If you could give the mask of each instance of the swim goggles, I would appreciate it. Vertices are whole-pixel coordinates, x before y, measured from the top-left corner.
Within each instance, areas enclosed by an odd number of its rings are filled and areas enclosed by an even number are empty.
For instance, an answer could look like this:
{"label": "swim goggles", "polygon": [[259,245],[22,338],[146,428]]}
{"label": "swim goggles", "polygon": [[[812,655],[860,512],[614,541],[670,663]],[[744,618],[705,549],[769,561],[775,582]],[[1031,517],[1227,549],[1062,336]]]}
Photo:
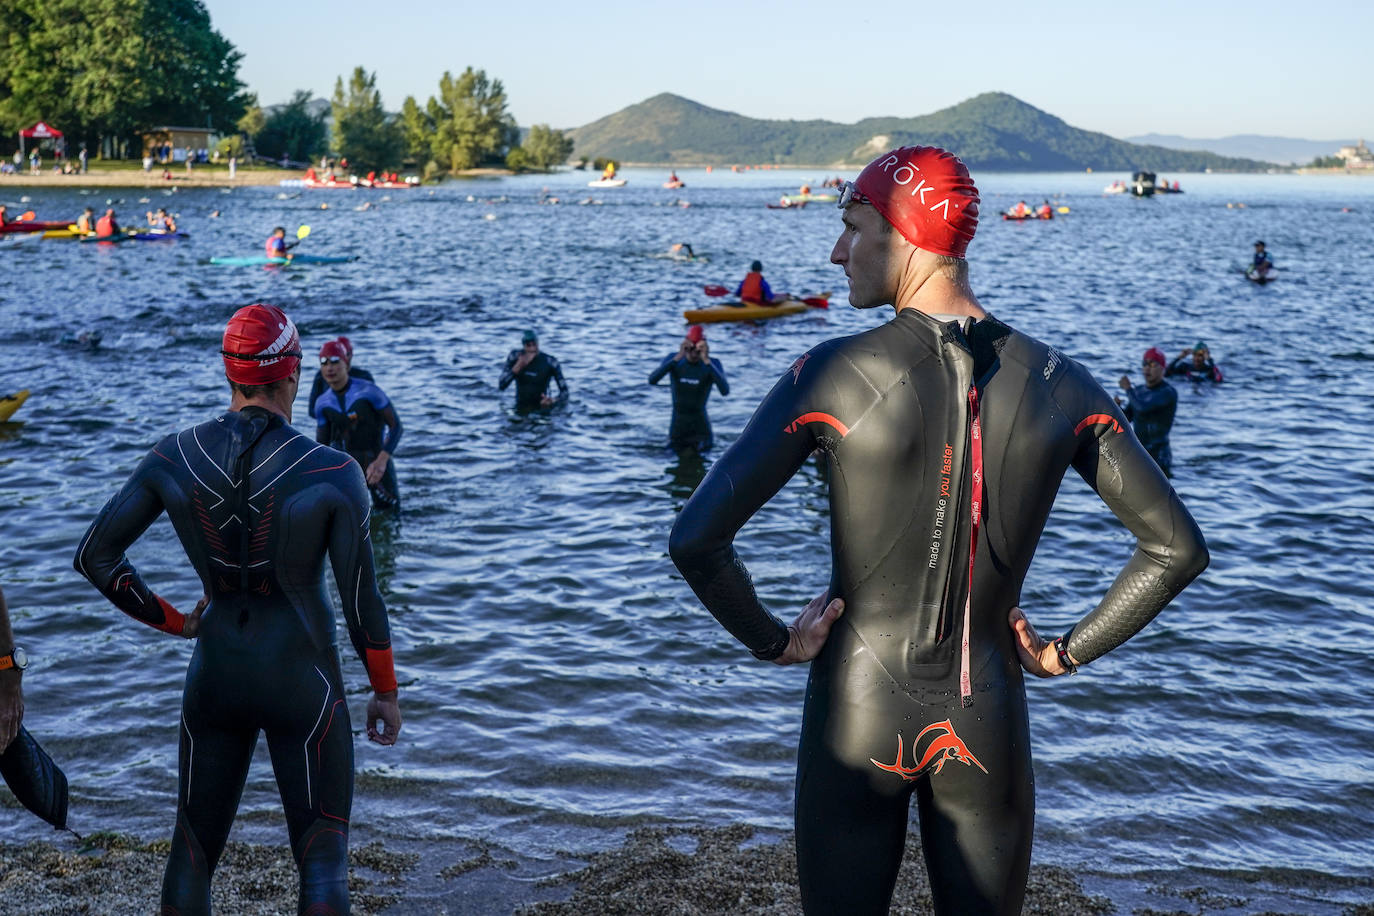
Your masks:
{"label": "swim goggles", "polygon": [[844,209],[853,204],[867,204],[872,203],[870,199],[859,191],[852,181],[845,181],[841,188],[837,203],[838,208]]}

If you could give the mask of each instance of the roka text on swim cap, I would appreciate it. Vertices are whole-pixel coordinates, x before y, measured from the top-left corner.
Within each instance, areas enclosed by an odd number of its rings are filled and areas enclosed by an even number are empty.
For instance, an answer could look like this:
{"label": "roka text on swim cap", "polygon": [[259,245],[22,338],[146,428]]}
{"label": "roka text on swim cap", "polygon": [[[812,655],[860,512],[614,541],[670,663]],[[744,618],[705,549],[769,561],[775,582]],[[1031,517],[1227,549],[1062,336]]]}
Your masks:
{"label": "roka text on swim cap", "polygon": [[856,191],[863,196],[913,245],[940,255],[963,258],[969,242],[973,239],[978,221],[979,194],[964,164],[953,153],[934,147],[903,147],[881,155],[865,167],[853,184]]}
{"label": "roka text on swim cap", "polygon": [[221,351],[227,377],[233,382],[246,385],[266,385],[286,378],[299,367],[302,354],[297,328],[279,307],[262,304],[254,304],[238,310],[225,327]]}

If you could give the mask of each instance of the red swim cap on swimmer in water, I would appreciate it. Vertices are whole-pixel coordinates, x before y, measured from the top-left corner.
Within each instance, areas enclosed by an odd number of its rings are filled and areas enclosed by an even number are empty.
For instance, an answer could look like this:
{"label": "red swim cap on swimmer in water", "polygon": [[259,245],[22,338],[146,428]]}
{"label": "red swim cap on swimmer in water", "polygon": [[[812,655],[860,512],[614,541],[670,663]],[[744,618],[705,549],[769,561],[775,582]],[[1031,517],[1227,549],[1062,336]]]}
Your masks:
{"label": "red swim cap on swimmer in water", "polygon": [[342,343],[337,340],[331,340],[322,345],[318,355],[322,359],[332,357],[347,360],[349,355],[347,349]]}
{"label": "red swim cap on swimmer in water", "polygon": [[232,382],[248,385],[265,385],[284,379],[299,367],[302,354],[297,328],[279,307],[254,303],[237,311],[227,324],[223,335],[222,352],[226,375]]}
{"label": "red swim cap on swimmer in water", "polygon": [[953,154],[935,147],[903,147],[877,157],[864,169],[853,183],[856,191],[863,196],[913,245],[940,255],[963,258],[968,244],[973,239],[978,221],[978,192],[964,164]]}
{"label": "red swim cap on swimmer in water", "polygon": [[702,327],[698,325],[691,325],[686,332],[686,339],[694,343],[698,343],[704,339],[704,331]]}
{"label": "red swim cap on swimmer in water", "polygon": [[1168,361],[1164,353],[1158,347],[1153,347],[1144,352],[1143,360],[1152,361],[1162,366],[1168,366]]}

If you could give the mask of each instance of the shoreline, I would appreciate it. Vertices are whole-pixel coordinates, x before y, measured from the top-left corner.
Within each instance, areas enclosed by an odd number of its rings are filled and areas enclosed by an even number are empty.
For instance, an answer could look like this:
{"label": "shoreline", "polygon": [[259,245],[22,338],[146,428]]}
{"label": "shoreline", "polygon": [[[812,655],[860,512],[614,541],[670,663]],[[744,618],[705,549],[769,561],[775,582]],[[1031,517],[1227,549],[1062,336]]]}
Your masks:
{"label": "shoreline", "polygon": [[[141,169],[93,170],[85,174],[56,174],[48,172],[37,175],[28,174],[0,175],[0,193],[7,187],[64,189],[69,188],[197,188],[278,187],[283,180],[300,180],[304,173],[296,170],[268,171],[257,169],[241,169],[231,181],[226,167],[207,166],[188,173],[182,168],[172,169],[172,178],[162,179],[160,169],[145,174]],[[445,175],[443,180],[503,177],[517,174],[507,169],[493,168],[466,169],[455,175]],[[420,185],[417,187],[434,187],[438,185]]]}
{"label": "shoreline", "polygon": [[[616,849],[560,851],[538,859],[496,843],[451,839],[383,841],[356,837],[350,852],[349,884],[355,916],[415,916],[439,913],[507,913],[525,916],[736,914],[799,914],[793,834],[739,824],[720,827],[641,826],[623,831]],[[1122,913],[1237,913],[1374,914],[1374,877],[1352,878],[1273,869],[1266,873],[1198,870],[1181,876],[1175,869],[1140,875],[1097,874],[1055,865],[1032,863],[1023,912],[1040,916]],[[155,907],[169,844],[165,839],[147,843],[119,834],[97,833],[87,837],[0,843],[0,898],[17,912],[44,914],[72,913],[72,901],[79,899],[89,913],[146,912]],[[283,830],[282,843],[271,845],[231,840],[217,870],[212,896],[216,911],[255,916],[294,911],[298,882]],[[897,916],[926,916],[933,907],[917,829],[910,832],[890,911]]]}

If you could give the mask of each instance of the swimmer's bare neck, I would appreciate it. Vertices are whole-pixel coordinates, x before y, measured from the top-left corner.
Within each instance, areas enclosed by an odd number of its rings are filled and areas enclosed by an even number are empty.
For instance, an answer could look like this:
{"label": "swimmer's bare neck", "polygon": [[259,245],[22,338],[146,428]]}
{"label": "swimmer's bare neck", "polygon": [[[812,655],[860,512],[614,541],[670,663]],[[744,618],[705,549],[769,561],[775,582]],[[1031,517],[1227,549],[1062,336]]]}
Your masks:
{"label": "swimmer's bare neck", "polygon": [[953,277],[949,268],[944,267],[928,252],[913,248],[914,255],[907,260],[893,303],[896,314],[910,307],[931,316],[971,317],[979,321],[988,315],[980,305],[966,279],[966,273],[960,278]]}

